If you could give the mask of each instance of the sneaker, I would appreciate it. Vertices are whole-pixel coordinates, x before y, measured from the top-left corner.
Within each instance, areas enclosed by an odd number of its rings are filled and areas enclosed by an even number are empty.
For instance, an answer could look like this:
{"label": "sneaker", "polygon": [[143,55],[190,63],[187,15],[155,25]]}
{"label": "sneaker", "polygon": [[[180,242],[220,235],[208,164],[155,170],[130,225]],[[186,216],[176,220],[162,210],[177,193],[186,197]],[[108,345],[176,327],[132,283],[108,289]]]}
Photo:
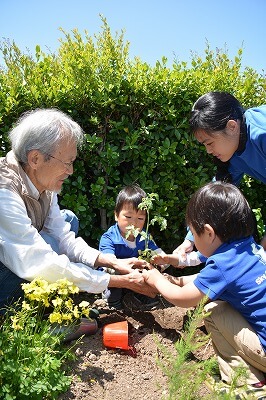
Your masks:
{"label": "sneaker", "polygon": [[263,384],[263,382],[259,382],[258,384],[250,385],[245,385],[241,387],[234,388],[230,385],[223,381],[217,376],[210,376],[206,379],[205,383],[208,389],[213,392],[219,394],[227,394],[234,397],[235,399],[239,400],[241,399],[266,400],[266,385],[261,386],[260,384]]}
{"label": "sneaker", "polygon": [[72,326],[59,326],[61,325],[56,326],[51,329],[51,334],[58,334],[62,335],[62,341],[64,342],[68,342],[74,340],[76,340],[82,336],[87,335],[92,335],[96,333],[98,329],[98,324],[96,319],[81,318],[81,319],[78,325]]}
{"label": "sneaker", "polygon": [[155,309],[158,304],[159,304],[159,300],[157,296],[155,298],[151,298],[147,296],[141,294],[135,293],[133,296],[133,300],[136,306],[141,310],[150,310]]}
{"label": "sneaker", "polygon": [[123,310],[124,307],[123,306],[122,302],[119,300],[115,301],[108,301],[108,308],[111,310]]}
{"label": "sneaker", "polygon": [[205,379],[205,384],[210,391],[215,393],[224,394],[232,394],[232,389],[230,392],[230,385],[221,380],[220,376],[216,375],[212,376],[208,376],[206,380]]}
{"label": "sneaker", "polygon": [[64,337],[64,342],[75,340],[79,338],[84,335],[86,336],[95,334],[97,332],[98,328],[98,324],[96,319],[93,319],[81,318],[79,325],[72,330],[74,331],[69,333]]}
{"label": "sneaker", "polygon": [[262,400],[266,400],[266,386],[264,385],[261,386],[260,384],[264,383],[262,382],[257,383],[259,384],[247,385],[247,388],[241,390],[238,396],[239,399],[251,399]]}

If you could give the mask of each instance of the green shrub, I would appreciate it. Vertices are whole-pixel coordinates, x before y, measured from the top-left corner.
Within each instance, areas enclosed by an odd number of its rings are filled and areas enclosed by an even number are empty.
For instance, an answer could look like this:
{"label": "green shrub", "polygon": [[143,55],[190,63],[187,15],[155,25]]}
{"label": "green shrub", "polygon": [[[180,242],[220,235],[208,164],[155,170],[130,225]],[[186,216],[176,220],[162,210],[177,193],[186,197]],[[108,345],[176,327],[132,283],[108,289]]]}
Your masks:
{"label": "green shrub", "polygon": [[[102,32],[92,38],[85,32],[85,38],[76,30],[66,33],[56,54],[45,54],[37,44],[35,55],[24,55],[14,43],[2,42],[0,47],[6,64],[0,72],[0,111],[1,155],[5,154],[9,147],[7,132],[23,111],[39,107],[57,107],[72,116],[83,128],[85,135],[85,144],[75,164],[75,173],[65,182],[60,200],[61,206],[72,209],[81,220],[80,233],[88,243],[98,247],[98,238],[113,222],[113,212],[116,196],[122,186],[136,182],[147,192],[158,193],[160,201],[155,212],[168,219],[168,229],[162,232],[155,226],[152,233],[157,243],[166,251],[171,251],[182,241],[186,231],[184,220],[185,207],[190,197],[198,187],[210,180],[215,173],[211,159],[188,133],[188,117],[194,101],[202,94],[210,90],[226,90],[232,92],[246,107],[266,103],[266,79],[250,68],[242,69],[241,63],[242,49],[231,62],[225,50],[212,51],[208,44],[203,58],[194,53],[190,68],[183,62],[175,62],[171,68],[166,66],[167,60],[163,57],[153,68],[139,59],[129,60],[129,43],[125,42],[123,33],[112,35],[106,20],[102,18],[103,23]],[[249,178],[248,183],[243,181],[241,188],[254,209],[262,209],[262,216],[266,221],[265,208],[266,186]]]}

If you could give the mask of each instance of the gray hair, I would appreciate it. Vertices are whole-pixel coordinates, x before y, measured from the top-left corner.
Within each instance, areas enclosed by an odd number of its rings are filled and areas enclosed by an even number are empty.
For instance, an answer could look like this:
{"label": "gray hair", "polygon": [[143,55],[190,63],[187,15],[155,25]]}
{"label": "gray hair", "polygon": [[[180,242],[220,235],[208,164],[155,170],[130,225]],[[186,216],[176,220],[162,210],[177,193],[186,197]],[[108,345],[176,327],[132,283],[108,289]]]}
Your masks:
{"label": "gray hair", "polygon": [[74,141],[78,147],[82,145],[83,139],[83,132],[81,128],[72,118],[61,111],[56,109],[38,109],[24,113],[19,119],[16,124],[9,134],[9,138],[11,142],[12,149],[18,162],[25,164],[27,164],[27,157],[30,150],[38,150],[44,154],[48,154],[52,153],[59,142],[63,139],[74,140]]}

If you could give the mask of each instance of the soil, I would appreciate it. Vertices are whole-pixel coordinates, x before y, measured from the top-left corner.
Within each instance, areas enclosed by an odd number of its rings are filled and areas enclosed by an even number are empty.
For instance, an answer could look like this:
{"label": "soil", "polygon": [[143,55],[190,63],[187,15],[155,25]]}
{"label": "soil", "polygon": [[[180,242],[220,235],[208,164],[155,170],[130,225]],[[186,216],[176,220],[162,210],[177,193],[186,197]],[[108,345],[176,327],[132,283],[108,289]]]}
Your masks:
{"label": "soil", "polygon": [[[135,310],[132,302],[129,294],[127,305],[124,311],[115,311],[109,310],[104,300],[94,297],[92,307],[96,307],[100,313],[98,321],[98,328],[97,333],[84,337],[75,349],[77,358],[69,365],[73,379],[70,389],[59,397],[60,400],[91,400],[95,399],[100,400],[160,400],[168,398],[168,382],[166,376],[156,361],[159,357],[162,361],[164,356],[162,349],[158,347],[158,342],[169,352],[176,355],[175,344],[184,329],[184,324],[187,319],[187,309],[173,306],[161,298],[160,304],[155,310],[149,311]],[[106,324],[128,320],[130,350],[108,349],[103,344],[103,328]],[[197,354],[193,354],[196,360],[207,359],[215,353],[209,340],[208,344],[198,350]],[[210,393],[203,383],[198,397],[204,397]],[[196,334],[207,335],[203,324],[198,326]]]}

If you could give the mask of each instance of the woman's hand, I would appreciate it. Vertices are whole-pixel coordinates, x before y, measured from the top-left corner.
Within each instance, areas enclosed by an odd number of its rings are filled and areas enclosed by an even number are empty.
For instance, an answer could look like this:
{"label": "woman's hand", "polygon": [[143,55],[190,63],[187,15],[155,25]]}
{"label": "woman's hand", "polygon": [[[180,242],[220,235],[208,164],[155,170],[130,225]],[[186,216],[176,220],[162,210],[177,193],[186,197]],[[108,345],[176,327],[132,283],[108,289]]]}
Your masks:
{"label": "woman's hand", "polygon": [[181,256],[186,257],[186,253],[191,253],[189,252],[193,251],[194,244],[195,243],[187,239],[186,239],[172,252],[175,253],[179,253],[180,255]]}
{"label": "woman's hand", "polygon": [[169,264],[169,258],[167,254],[158,254],[154,255],[151,259],[151,264],[160,265],[165,265]]}
{"label": "woman's hand", "polygon": [[156,265],[171,265],[175,267],[177,267],[179,264],[179,255],[176,253],[172,253],[174,254],[158,254],[153,256],[151,260],[151,263]]}

